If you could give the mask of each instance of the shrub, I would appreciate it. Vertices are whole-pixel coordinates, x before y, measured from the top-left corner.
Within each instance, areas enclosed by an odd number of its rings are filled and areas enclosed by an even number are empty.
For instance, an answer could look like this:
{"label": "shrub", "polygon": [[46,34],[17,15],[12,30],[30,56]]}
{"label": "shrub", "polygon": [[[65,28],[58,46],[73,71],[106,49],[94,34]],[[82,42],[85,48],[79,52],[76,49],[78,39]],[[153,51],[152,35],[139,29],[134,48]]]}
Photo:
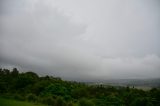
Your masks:
{"label": "shrub", "polygon": [[67,106],[66,102],[62,99],[64,98],[58,97],[56,100],[55,106]]}
{"label": "shrub", "polygon": [[15,94],[14,97],[14,99],[22,101],[26,100],[25,99],[25,97],[21,95],[17,94]]}
{"label": "shrub", "polygon": [[70,101],[70,102],[67,103],[67,106],[74,106],[74,103]]}
{"label": "shrub", "polygon": [[50,97],[46,97],[42,98],[41,102],[48,105],[53,106],[54,106],[55,102],[56,101],[52,98],[54,97],[48,96]]}
{"label": "shrub", "polygon": [[80,100],[78,104],[80,106],[95,106],[93,102],[84,98]]}
{"label": "shrub", "polygon": [[33,102],[37,101],[37,96],[33,94],[28,94],[26,98],[27,98],[28,101],[32,101]]}

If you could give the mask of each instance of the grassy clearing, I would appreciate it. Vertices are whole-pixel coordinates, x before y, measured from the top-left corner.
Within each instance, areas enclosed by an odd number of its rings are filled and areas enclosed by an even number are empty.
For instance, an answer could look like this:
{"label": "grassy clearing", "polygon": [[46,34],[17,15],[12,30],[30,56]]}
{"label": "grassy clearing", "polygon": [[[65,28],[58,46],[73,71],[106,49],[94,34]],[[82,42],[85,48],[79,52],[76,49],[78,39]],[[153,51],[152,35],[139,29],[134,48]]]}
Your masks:
{"label": "grassy clearing", "polygon": [[27,102],[25,101],[20,101],[9,99],[0,98],[0,106],[47,106],[45,105],[39,104]]}

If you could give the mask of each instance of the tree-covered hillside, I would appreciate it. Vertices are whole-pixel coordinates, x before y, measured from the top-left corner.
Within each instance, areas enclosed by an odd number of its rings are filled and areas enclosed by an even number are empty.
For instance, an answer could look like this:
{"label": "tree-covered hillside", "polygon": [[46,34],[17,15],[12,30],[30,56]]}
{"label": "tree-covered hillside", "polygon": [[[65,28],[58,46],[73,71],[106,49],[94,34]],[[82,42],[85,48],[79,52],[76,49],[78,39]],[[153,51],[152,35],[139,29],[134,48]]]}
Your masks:
{"label": "tree-covered hillside", "polygon": [[7,69],[0,69],[0,94],[1,98],[9,98],[23,101],[27,101],[32,102],[45,104],[51,106],[160,106],[160,89],[154,88],[148,91],[145,91],[134,88],[124,87],[117,87],[98,85],[89,85],[82,83],[71,81],[64,81],[60,78],[58,78],[51,76],[47,76],[39,77],[36,73],[32,72],[19,73],[19,71],[15,68],[11,71]]}

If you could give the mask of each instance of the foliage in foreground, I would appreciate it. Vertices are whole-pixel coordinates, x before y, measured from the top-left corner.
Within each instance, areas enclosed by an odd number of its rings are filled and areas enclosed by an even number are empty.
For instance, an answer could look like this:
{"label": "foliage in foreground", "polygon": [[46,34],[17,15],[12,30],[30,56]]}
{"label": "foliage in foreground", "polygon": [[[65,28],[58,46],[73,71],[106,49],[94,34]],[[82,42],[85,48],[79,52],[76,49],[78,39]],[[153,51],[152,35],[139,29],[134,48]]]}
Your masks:
{"label": "foliage in foreground", "polygon": [[9,98],[18,100],[31,102],[36,103],[41,103],[50,106],[160,106],[160,90],[155,88],[154,88],[149,91],[145,91],[133,88],[125,87],[117,87],[98,85],[89,86],[89,85],[82,83],[68,81],[64,81],[59,78],[54,77],[50,76],[39,77],[36,73],[32,72],[19,73],[19,71],[15,68],[11,71],[7,69],[0,69],[0,93],[1,97],[5,98]]}

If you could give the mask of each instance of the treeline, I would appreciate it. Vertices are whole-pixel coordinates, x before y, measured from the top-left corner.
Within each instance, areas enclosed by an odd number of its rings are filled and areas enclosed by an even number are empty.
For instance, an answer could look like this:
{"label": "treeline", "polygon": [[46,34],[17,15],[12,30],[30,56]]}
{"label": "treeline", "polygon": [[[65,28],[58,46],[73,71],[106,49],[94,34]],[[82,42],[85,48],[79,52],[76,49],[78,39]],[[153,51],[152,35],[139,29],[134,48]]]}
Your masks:
{"label": "treeline", "polygon": [[1,97],[10,98],[18,100],[33,102],[41,103],[45,104],[49,106],[160,106],[160,89],[154,88],[148,91],[145,91],[134,88],[124,87],[117,87],[98,85],[89,85],[82,83],[68,81],[64,81],[60,78],[58,78],[51,76],[47,76],[39,77],[36,73],[32,72],[19,73],[19,71],[15,68],[11,71],[7,69],[2,69],[1,67],[0,72],[0,95]]}

